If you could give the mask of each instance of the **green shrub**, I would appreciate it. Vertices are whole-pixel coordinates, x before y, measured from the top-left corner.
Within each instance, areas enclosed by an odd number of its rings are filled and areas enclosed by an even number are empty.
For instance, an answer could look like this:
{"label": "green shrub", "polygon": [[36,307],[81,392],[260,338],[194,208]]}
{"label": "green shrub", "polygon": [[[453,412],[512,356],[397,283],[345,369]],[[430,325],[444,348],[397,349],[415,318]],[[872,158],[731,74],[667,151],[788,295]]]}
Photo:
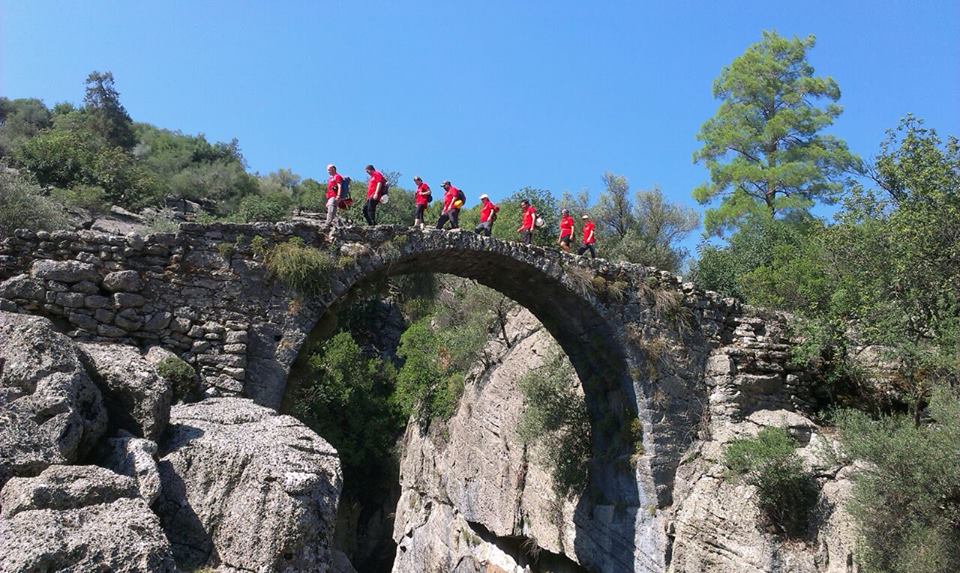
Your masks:
{"label": "green shrub", "polygon": [[244,222],[275,222],[288,218],[292,207],[292,199],[281,193],[262,194],[248,195],[241,200],[238,209],[238,218]]}
{"label": "green shrub", "polygon": [[742,478],[757,489],[759,507],[774,526],[787,537],[794,538],[806,535],[809,529],[809,515],[819,496],[818,487],[812,475],[804,469],[802,462],[796,454],[796,443],[783,428],[764,428],[755,438],[737,439],[730,443],[726,450],[725,461],[732,475]]}
{"label": "green shrub", "polygon": [[444,348],[441,335],[431,327],[428,317],[411,325],[401,336],[398,354],[404,361],[398,375],[396,391],[394,399],[405,415],[413,415],[422,423],[427,423],[434,418],[447,419],[454,413],[464,386],[464,375],[451,367],[448,354]]}
{"label": "green shrub", "polygon": [[65,205],[85,209],[94,215],[103,214],[109,212],[110,206],[106,191],[101,187],[93,185],[79,185],[69,189],[57,189],[52,192],[52,196]]}
{"label": "green shrub", "polygon": [[228,261],[233,255],[235,251],[235,245],[230,243],[223,242],[218,244],[216,248],[221,257]]}
{"label": "green shrub", "polygon": [[69,225],[62,208],[53,201],[43,195],[39,187],[12,173],[0,172],[0,236],[10,236],[17,228],[26,228],[34,230],[53,230],[65,228]]}
{"label": "green shrub", "polygon": [[854,478],[855,487],[850,511],[856,520],[861,538],[860,549],[863,571],[881,573],[936,573],[960,570],[960,423],[960,400],[954,390],[942,389],[933,394],[928,410],[930,422],[917,426],[911,416],[897,415],[874,420],[858,410],[843,410],[835,416],[845,455],[868,462],[859,466]]}
{"label": "green shrub", "polygon": [[334,258],[328,253],[306,245],[300,237],[293,237],[286,242],[277,244],[264,250],[265,263],[270,274],[278,279],[291,288],[305,295],[314,295],[322,292],[329,288],[329,276],[335,265]]}
{"label": "green shrub", "polygon": [[526,374],[518,383],[524,398],[524,408],[518,428],[519,435],[525,442],[536,446],[538,459],[551,473],[557,495],[572,497],[584,490],[588,480],[588,468],[591,455],[591,427],[583,396],[575,390],[576,376],[569,362],[558,348],[554,347],[550,359],[541,367]]}
{"label": "green shrub", "polygon": [[160,377],[170,382],[173,388],[174,402],[190,401],[195,397],[196,389],[196,371],[191,365],[179,358],[174,356],[169,356],[157,364],[157,372]]}

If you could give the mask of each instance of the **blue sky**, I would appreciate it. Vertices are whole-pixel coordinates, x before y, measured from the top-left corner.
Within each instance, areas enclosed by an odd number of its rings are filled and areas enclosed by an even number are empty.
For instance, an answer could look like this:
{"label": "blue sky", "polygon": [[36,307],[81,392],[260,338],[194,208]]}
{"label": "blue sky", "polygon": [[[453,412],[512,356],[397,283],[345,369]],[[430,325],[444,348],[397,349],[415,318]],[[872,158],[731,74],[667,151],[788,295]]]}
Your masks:
{"label": "blue sky", "polygon": [[323,178],[326,163],[336,162],[346,174],[362,177],[366,162],[410,176],[420,173],[431,184],[450,178],[475,200],[482,191],[499,198],[527,185],[560,191],[600,190],[603,171],[626,175],[634,189],[659,185],[672,200],[694,205],[689,192],[708,176],[705,169],[691,162],[699,126],[717,110],[710,86],[722,68],[770,28],[788,36],[814,34],[818,41],[809,58],[819,74],[832,76],[840,84],[845,112],[832,129],[866,159],[875,154],[884,132],[910,111],[944,134],[960,135],[960,1],[653,2],[519,1],[409,2],[177,1],[169,2],[0,0],[0,94],[9,97],[39,97],[49,104],[82,100],[83,80],[91,70],[113,71],[123,102],[134,119],[219,140],[238,138],[251,169],[265,173],[285,166],[307,177]]}

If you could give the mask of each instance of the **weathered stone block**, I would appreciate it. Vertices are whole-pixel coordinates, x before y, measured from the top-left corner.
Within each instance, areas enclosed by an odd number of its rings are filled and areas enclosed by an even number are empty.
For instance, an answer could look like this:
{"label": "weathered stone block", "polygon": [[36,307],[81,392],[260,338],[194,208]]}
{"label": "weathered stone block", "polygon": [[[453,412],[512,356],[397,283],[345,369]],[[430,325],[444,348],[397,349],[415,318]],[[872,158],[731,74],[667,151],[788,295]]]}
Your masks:
{"label": "weathered stone block", "polygon": [[56,295],[55,303],[66,308],[80,308],[84,306],[84,295],[81,293],[61,292]]}
{"label": "weathered stone block", "polygon": [[96,309],[110,308],[112,305],[112,301],[106,297],[98,295],[89,295],[84,298],[84,304],[87,308]]}
{"label": "weathered stone block", "polygon": [[68,283],[74,283],[86,280],[93,281],[98,281],[100,277],[96,267],[92,264],[75,261],[38,260],[33,262],[30,272],[31,276],[38,279],[58,281]]}
{"label": "weathered stone block", "polygon": [[112,292],[128,292],[132,293],[141,291],[143,287],[143,283],[140,276],[136,271],[127,270],[108,273],[103,280],[103,286]]}
{"label": "weathered stone block", "polygon": [[113,294],[114,305],[119,308],[123,308],[140,307],[144,305],[146,301],[144,297],[140,295],[131,293],[120,292]]}
{"label": "weathered stone block", "polygon": [[36,301],[40,302],[44,300],[45,290],[44,286],[39,282],[31,278],[27,275],[18,275],[0,283],[0,297],[11,299],[23,299]]}
{"label": "weathered stone block", "polygon": [[126,336],[127,332],[122,329],[117,327],[104,324],[100,324],[97,328],[97,334],[104,337],[113,338],[118,338]]}
{"label": "weathered stone block", "polygon": [[99,288],[94,282],[90,281],[82,281],[76,284],[70,289],[74,292],[89,294],[95,294],[99,292]]}

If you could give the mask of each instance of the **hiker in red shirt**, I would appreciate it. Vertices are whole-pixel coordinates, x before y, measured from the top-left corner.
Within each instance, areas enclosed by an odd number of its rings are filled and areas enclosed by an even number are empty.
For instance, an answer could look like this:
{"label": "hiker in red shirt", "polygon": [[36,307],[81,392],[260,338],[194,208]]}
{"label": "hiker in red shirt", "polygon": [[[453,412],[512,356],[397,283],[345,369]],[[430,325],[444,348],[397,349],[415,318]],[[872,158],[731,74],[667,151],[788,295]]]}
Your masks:
{"label": "hiker in red shirt", "polygon": [[588,215],[583,215],[582,218],[584,220],[583,235],[583,242],[581,246],[578,250],[578,255],[583,255],[588,250],[589,250],[593,259],[596,259],[596,251],[594,246],[596,238],[595,237],[595,226]]}
{"label": "hiker in red shirt", "polygon": [[451,229],[455,229],[459,228],[458,221],[460,209],[462,208],[463,203],[460,190],[454,187],[449,180],[442,182],[442,187],[445,191],[443,199],[442,211],[436,227],[438,229],[443,229],[448,220],[451,224]]}
{"label": "hiker in red shirt", "polygon": [[431,199],[431,189],[418,175],[412,179],[416,185],[415,198],[415,207],[416,207],[414,227],[424,228],[424,214]]}
{"label": "hiker in red shirt", "polygon": [[331,225],[336,214],[343,177],[337,173],[335,165],[331,164],[327,166],[327,170],[329,177],[327,185],[326,198],[326,207],[327,213],[325,223],[327,225]]}
{"label": "hiker in red shirt", "polygon": [[567,209],[563,209],[561,213],[560,228],[560,233],[558,243],[565,252],[570,252],[570,245],[574,231],[574,220]]}
{"label": "hiker in red shirt", "polygon": [[490,237],[492,233],[492,226],[495,221],[500,208],[492,202],[485,193],[480,196],[481,203],[480,220],[479,224],[475,228],[475,232]]}
{"label": "hiker in red shirt", "polygon": [[521,200],[522,218],[521,226],[516,231],[521,234],[523,243],[528,245],[532,243],[533,232],[536,220],[536,210],[527,199]]}
{"label": "hiker in red shirt", "polygon": [[381,193],[385,180],[383,174],[376,170],[373,165],[367,165],[365,169],[369,176],[367,196],[367,200],[363,208],[363,214],[365,219],[369,225],[376,225],[376,208],[380,201],[381,197]]}

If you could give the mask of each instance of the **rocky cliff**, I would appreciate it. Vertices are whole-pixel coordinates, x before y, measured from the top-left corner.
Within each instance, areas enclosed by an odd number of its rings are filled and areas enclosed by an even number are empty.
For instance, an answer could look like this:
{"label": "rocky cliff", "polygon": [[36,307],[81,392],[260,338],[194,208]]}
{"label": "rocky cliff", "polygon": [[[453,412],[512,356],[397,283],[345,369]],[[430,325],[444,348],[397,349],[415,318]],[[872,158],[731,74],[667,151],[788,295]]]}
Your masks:
{"label": "rocky cliff", "polygon": [[242,398],[208,399],[198,403],[171,405],[171,383],[161,375],[149,351],[116,344],[79,344],[56,331],[48,319],[0,312],[0,553],[0,572],[65,571],[171,572],[206,567],[219,571],[352,571],[330,547],[342,478],[336,450],[296,420]]}
{"label": "rocky cliff", "polygon": [[[508,335],[518,341],[510,349],[493,340],[488,353],[499,357],[490,368],[477,367],[468,381],[456,415],[444,424],[434,424],[427,430],[412,422],[403,439],[401,469],[402,494],[397,509],[394,535],[398,548],[394,572],[437,571],[477,572],[498,571],[605,571],[635,557],[619,555],[616,548],[603,548],[605,518],[612,522],[620,509],[580,497],[569,498],[555,493],[549,472],[541,464],[535,449],[525,445],[517,432],[524,406],[518,383],[525,373],[542,365],[556,343],[530,314],[523,310],[511,318]],[[674,572],[778,572],[817,573],[854,571],[854,532],[843,506],[852,484],[846,479],[849,469],[826,463],[833,442],[813,422],[795,411],[761,409],[766,400],[761,389],[752,397],[748,392],[755,374],[725,370],[719,360],[714,360],[712,374],[726,380],[714,386],[711,415],[702,421],[698,437],[684,455],[672,493],[673,503],[663,509],[651,504],[647,508],[663,526],[668,548],[660,563],[656,555],[645,556],[651,569]],[[755,435],[764,427],[786,428],[800,443],[799,454],[816,477],[821,492],[808,539],[785,541],[768,527],[757,507],[755,489],[727,476],[721,453],[733,438]],[[637,531],[633,546],[637,552],[656,544],[645,531]],[[725,406],[734,400],[746,408],[731,409]]]}

